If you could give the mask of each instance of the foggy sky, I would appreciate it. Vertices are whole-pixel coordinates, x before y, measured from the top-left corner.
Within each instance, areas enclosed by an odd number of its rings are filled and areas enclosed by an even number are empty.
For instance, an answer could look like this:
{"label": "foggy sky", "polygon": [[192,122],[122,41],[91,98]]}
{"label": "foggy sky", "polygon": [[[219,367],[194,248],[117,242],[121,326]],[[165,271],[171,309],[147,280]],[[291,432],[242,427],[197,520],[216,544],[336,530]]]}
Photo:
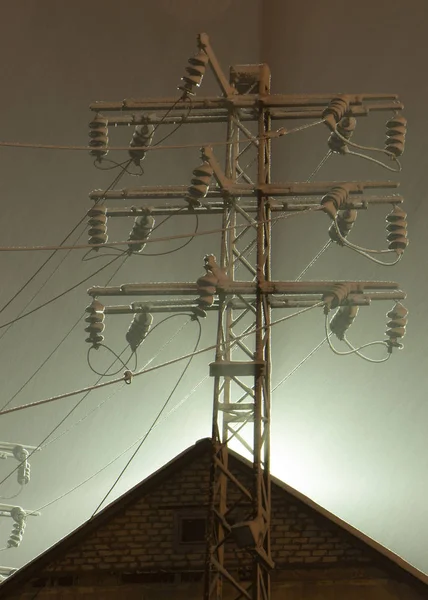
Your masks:
{"label": "foggy sky", "polygon": [[[97,6],[85,2],[17,1],[5,7],[0,29],[2,95],[0,99],[1,140],[85,145],[90,101],[173,95],[196,44],[197,32],[207,31],[225,72],[229,65],[266,61],[272,70],[272,92],[397,92],[405,105],[409,129],[402,173],[397,177],[351,157],[331,157],[317,179],[399,179],[409,218],[410,245],[401,264],[391,269],[376,266],[345,248],[331,247],[307,274],[310,279],[378,279],[399,281],[408,294],[409,324],[404,349],[383,365],[372,365],[353,357],[336,357],[324,346],[274,394],[272,422],[272,473],[428,573],[426,494],[428,486],[426,440],[427,402],[425,294],[428,290],[424,261],[427,210],[424,205],[425,141],[426,57],[425,2],[361,2],[345,6],[337,1],[291,3],[280,0],[145,1],[105,2]],[[183,368],[179,365],[136,379],[132,385],[91,394],[60,430],[65,430],[107,397],[112,396],[101,409],[32,459],[32,480],[15,502],[30,510],[52,501],[106,464],[147,430]],[[58,244],[89,208],[88,192],[109,185],[113,174],[96,171],[87,153],[0,149],[2,161],[0,234],[3,245]],[[0,342],[3,405],[23,384],[76,321],[89,301],[85,288],[106,283],[113,266],[56,303],[16,324]],[[110,499],[126,490],[211,430],[212,382],[208,378],[185,404],[154,430]],[[20,567],[89,517],[127,460],[127,455],[96,478],[29,521],[21,548],[2,552],[1,564]],[[49,362],[13,402],[18,405],[89,385],[97,379],[87,366],[85,336],[81,322]],[[328,239],[327,216],[315,213],[279,225],[273,239],[273,278],[294,279]],[[197,237],[187,249],[164,258],[130,258],[112,283],[144,281],[195,281],[202,273],[203,255],[218,252],[219,239]],[[273,181],[305,181],[326,151],[327,130],[318,127],[273,144]],[[280,326],[274,333],[274,385],[324,338],[322,313],[314,311]],[[0,439],[37,446],[73,405],[73,399],[0,418]],[[124,179],[123,185],[186,184],[199,156],[196,152],[155,152],[144,161],[144,180]],[[47,257],[44,253],[0,254],[3,283],[0,292],[1,307]],[[81,263],[81,252],[71,253],[31,305],[36,306],[99,268],[107,258]],[[383,338],[388,303],[363,309],[348,336],[356,344]],[[359,217],[351,239],[368,247],[385,247],[384,209],[373,209]],[[207,374],[212,355],[197,356],[172,400],[171,409]],[[370,115],[355,135],[361,143],[383,145],[385,115]],[[37,280],[2,314],[3,323],[15,317],[63,257],[60,252]],[[158,356],[160,362],[192,350],[198,332],[190,325]],[[177,318],[156,333],[140,351],[139,367],[185,322]],[[114,317],[107,321],[106,340],[117,351],[122,350],[129,317]],[[221,138],[216,128],[193,130],[180,129],[173,143]],[[190,216],[164,226],[162,235],[191,230],[194,224]],[[202,346],[214,343],[215,315],[203,322]],[[13,476],[0,491],[6,497],[19,491]],[[130,223],[113,225],[116,239],[124,239]],[[99,370],[109,365],[112,357],[100,354],[94,359]],[[203,93],[217,93],[213,77],[206,76]],[[2,520],[0,532],[5,543],[11,529],[11,521]],[[111,140],[128,142],[129,131],[111,132]],[[14,462],[3,461],[0,474],[7,475]],[[218,226],[214,217],[203,228]],[[172,249],[167,243],[159,251]]]}

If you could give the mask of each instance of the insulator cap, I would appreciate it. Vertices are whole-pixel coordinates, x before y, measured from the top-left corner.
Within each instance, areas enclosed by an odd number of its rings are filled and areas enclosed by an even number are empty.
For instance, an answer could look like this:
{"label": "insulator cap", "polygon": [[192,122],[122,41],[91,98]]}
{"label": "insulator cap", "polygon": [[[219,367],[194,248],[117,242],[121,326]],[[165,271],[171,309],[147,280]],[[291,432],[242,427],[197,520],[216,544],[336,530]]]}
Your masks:
{"label": "insulator cap", "polygon": [[349,111],[349,99],[343,96],[332,99],[326,109],[323,111],[322,116],[324,120],[329,127],[334,130],[337,124],[340,120],[344,118],[345,114]]}
{"label": "insulator cap", "polygon": [[104,338],[101,333],[104,329],[105,307],[98,300],[94,299],[90,305],[85,310],[88,314],[84,321],[90,324],[84,329],[89,335],[85,341],[91,344],[93,348],[98,349],[100,344],[103,342]]}
{"label": "insulator cap", "polygon": [[190,57],[188,61],[190,65],[197,66],[207,66],[209,61],[209,57],[208,56],[204,51],[200,50],[197,54],[191,57]]}
{"label": "insulator cap", "polygon": [[339,338],[337,339],[343,340],[346,332],[350,326],[351,326],[357,315],[359,310],[358,306],[352,306],[341,306],[336,312],[332,318],[330,322],[330,330]]}
{"label": "insulator cap", "polygon": [[[16,506],[11,509],[10,513],[12,518],[18,526],[23,526],[25,529],[25,524],[26,514],[24,510],[20,507]],[[16,527],[16,525],[13,526]]]}
{"label": "insulator cap", "polygon": [[[337,218],[336,223],[342,237],[346,238],[349,233],[354,225],[357,217],[357,211],[354,209],[347,209],[339,212]],[[343,246],[344,244],[337,232],[336,225],[335,223],[331,223],[329,230],[329,235],[332,241],[339,244]]]}
{"label": "insulator cap", "polygon": [[331,189],[321,200],[321,204],[325,213],[326,212],[333,221],[336,217],[337,213],[344,204],[348,201],[349,197],[349,191],[345,187],[341,186],[336,186]]}
{"label": "insulator cap", "polygon": [[323,295],[323,300],[325,303],[325,310],[327,313],[330,309],[338,307],[348,296],[351,291],[351,287],[349,283],[338,283],[333,285],[331,289]]}
{"label": "insulator cap", "polygon": [[206,67],[209,61],[208,55],[201,49],[197,54],[188,60],[189,65],[185,68],[187,75],[182,77],[182,84],[177,87],[187,95],[194,95],[194,88],[200,86],[206,70]]}
{"label": "insulator cap", "polygon": [[20,445],[16,445],[13,449],[13,452],[12,450],[14,456],[18,461],[22,461],[26,460],[29,455],[29,452],[24,447]]}
{"label": "insulator cap", "polygon": [[[154,228],[155,220],[150,213],[152,209],[148,208],[147,213],[139,216],[135,218],[133,227],[129,235],[129,240],[146,240],[149,238]],[[131,252],[141,252],[144,248],[146,244],[142,241],[141,242],[128,244],[129,250]]]}
{"label": "insulator cap", "polygon": [[106,216],[107,219],[107,208],[105,205],[101,204],[94,204],[94,206],[87,212],[87,216],[92,217],[99,217]]}
{"label": "insulator cap", "polygon": [[145,312],[135,314],[130,326],[126,334],[126,339],[129,344],[131,348],[132,352],[135,352],[140,345],[148,334],[153,321],[153,317],[151,313]]}
{"label": "insulator cap", "polygon": [[99,161],[108,154],[108,120],[107,118],[97,114],[89,124],[90,130],[89,134],[90,138],[89,145],[91,147],[90,154],[95,157]]}

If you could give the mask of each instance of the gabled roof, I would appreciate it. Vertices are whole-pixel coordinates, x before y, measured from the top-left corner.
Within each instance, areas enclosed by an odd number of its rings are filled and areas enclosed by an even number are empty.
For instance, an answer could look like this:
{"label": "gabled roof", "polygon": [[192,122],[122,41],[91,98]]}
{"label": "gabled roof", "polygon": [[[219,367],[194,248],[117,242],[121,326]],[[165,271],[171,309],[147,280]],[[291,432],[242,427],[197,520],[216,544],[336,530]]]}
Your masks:
{"label": "gabled roof", "polygon": [[[84,537],[141,497],[146,495],[179,470],[189,465],[197,458],[211,451],[211,440],[207,438],[200,440],[177,456],[151,475],[131,489],[109,505],[94,517],[84,523],[75,530],[6,579],[0,586],[0,599],[7,593],[11,593],[31,578],[39,574],[45,566],[56,559],[58,550],[65,551],[74,546]],[[402,558],[316,503],[306,496],[277,478],[272,477],[272,484],[285,492],[337,526],[351,536],[368,547],[385,569],[400,578],[420,588],[422,583],[424,593],[428,593],[428,576],[407,562]],[[228,451],[231,458],[242,468],[251,468],[250,462],[232,451]]]}

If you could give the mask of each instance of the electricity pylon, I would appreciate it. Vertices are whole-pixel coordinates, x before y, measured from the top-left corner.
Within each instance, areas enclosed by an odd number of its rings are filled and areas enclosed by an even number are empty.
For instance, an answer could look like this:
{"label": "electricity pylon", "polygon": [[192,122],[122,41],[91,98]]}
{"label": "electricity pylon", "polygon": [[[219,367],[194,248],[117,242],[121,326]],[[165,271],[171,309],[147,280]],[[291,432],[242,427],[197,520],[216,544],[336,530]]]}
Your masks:
{"label": "electricity pylon", "polygon": [[[149,331],[153,313],[188,310],[196,318],[204,318],[210,310],[218,313],[216,352],[209,371],[214,380],[209,511],[204,600],[220,600],[225,597],[270,600],[270,572],[274,567],[270,546],[271,497],[270,462],[271,352],[271,309],[322,307],[326,316],[337,307],[330,329],[342,340],[358,309],[374,300],[401,300],[406,296],[395,282],[273,281],[271,277],[271,236],[273,222],[294,213],[320,209],[331,218],[330,239],[345,246],[358,209],[366,209],[372,204],[392,204],[393,210],[388,217],[389,250],[399,257],[407,244],[404,213],[399,207],[403,198],[397,194],[368,196],[368,189],[394,189],[399,185],[391,181],[271,183],[271,139],[288,134],[286,128],[272,129],[273,120],[315,119],[329,126],[329,151],[348,155],[356,117],[366,116],[373,110],[393,111],[395,115],[388,123],[388,137],[384,152],[396,166],[404,144],[405,122],[398,114],[402,107],[395,95],[358,94],[352,95],[270,95],[270,71],[266,64],[231,67],[229,80],[225,77],[205,33],[198,37],[198,53],[188,61],[181,99],[125,100],[121,102],[95,102],[90,108],[97,113],[91,124],[93,153],[100,161],[108,151],[107,126],[137,125],[130,149],[130,158],[138,163],[150,151],[155,127],[163,124],[226,123],[225,168],[221,169],[214,144],[201,147],[202,163],[194,169],[190,185],[142,187],[108,191],[96,190],[89,195],[96,203],[91,211],[91,242],[96,248],[107,242],[107,218],[136,216],[129,240],[129,252],[140,251],[151,234],[156,215],[202,215],[222,214],[221,256],[206,255],[204,264],[205,274],[194,282],[162,283],[136,283],[88,289],[94,301],[88,308],[88,340],[95,349],[103,341],[104,315],[134,313],[134,320],[128,332],[135,349]],[[391,313],[385,345],[390,353],[404,333],[407,312],[399,303]],[[232,441],[252,463],[251,482],[229,469],[228,450]],[[193,97],[209,64],[223,93],[218,97]],[[104,296],[151,296],[150,302],[134,302],[130,305],[104,306],[97,298]],[[154,207],[110,208],[103,203],[113,199],[150,201]],[[247,280],[236,279],[240,268],[249,276]],[[156,201],[167,199],[171,204],[156,206]]]}

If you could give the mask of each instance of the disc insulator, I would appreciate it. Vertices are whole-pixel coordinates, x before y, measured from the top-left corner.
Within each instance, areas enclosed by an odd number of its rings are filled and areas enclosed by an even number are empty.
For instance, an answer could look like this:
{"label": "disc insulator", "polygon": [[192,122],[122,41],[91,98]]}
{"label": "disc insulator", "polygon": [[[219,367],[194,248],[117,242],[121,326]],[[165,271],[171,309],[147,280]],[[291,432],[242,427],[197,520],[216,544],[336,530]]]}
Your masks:
{"label": "disc insulator", "polygon": [[389,243],[388,248],[395,251],[398,254],[402,254],[408,245],[407,232],[407,214],[399,206],[395,206],[393,210],[386,217],[387,224],[386,228],[388,232],[387,239]]}
{"label": "disc insulator", "polygon": [[93,120],[89,124],[90,129],[89,134],[90,138],[89,145],[91,147],[90,154],[95,157],[99,161],[108,154],[108,119],[98,114],[96,114]]}
{"label": "disc insulator", "polygon": [[98,300],[94,299],[90,305],[84,310],[89,315],[85,318],[85,322],[89,324],[84,330],[90,335],[86,338],[86,342],[91,343],[93,348],[98,349],[100,344],[104,341],[104,337],[101,335],[105,327],[104,321],[105,317],[105,307]]}
{"label": "disc insulator", "polygon": [[182,84],[177,88],[182,91],[183,91],[184,95],[194,95],[195,93],[194,88],[201,85],[203,77],[204,76],[209,59],[208,55],[201,49],[196,55],[190,58],[188,62],[189,64],[186,68],[186,75],[182,77]]}
{"label": "disc insulator", "polygon": [[144,249],[145,245],[144,240],[148,239],[154,227],[155,220],[150,213],[152,209],[148,208],[146,214],[141,215],[135,218],[133,227],[129,235],[129,240],[138,240],[138,243],[132,243],[128,244],[129,252],[140,252]]}

